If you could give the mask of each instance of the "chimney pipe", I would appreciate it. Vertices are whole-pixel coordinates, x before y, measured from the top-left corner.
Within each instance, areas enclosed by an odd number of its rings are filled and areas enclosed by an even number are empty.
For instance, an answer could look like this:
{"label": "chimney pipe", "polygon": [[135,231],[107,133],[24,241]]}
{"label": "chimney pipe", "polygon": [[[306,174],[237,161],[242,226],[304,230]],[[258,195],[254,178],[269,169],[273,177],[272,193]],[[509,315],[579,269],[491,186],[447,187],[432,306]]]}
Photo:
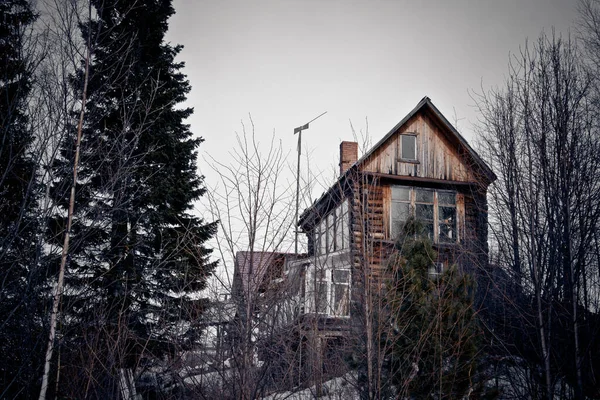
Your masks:
{"label": "chimney pipe", "polygon": [[343,175],[358,159],[358,143],[356,142],[343,141],[340,145],[340,175]]}

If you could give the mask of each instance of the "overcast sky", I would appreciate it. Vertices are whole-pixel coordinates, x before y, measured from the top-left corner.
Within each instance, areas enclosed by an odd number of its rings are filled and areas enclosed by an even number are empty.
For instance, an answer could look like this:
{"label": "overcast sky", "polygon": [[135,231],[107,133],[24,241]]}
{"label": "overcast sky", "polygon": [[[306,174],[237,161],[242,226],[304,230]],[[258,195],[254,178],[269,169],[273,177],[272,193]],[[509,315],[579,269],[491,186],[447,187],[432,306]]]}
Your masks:
{"label": "overcast sky", "polygon": [[340,140],[353,140],[349,120],[358,129],[364,129],[366,117],[373,143],[377,142],[425,96],[429,96],[433,102],[452,123],[458,118],[458,129],[471,142],[476,140],[471,125],[477,117],[469,91],[480,92],[502,83],[507,71],[509,54],[518,52],[527,39],[534,42],[542,30],[550,33],[553,26],[565,36],[577,17],[576,0],[348,1],[321,0],[239,1],[210,1],[174,0],[176,15],[171,19],[167,41],[185,45],[178,59],[186,62],[185,71],[193,87],[187,103],[196,109],[189,121],[193,132],[206,140],[200,150],[200,169],[210,187],[215,179],[202,157],[207,154],[224,160],[235,139],[235,134],[251,112],[259,138],[266,143],[273,133],[290,153],[290,162],[294,164],[296,144],[293,129],[327,110],[326,115],[313,123],[303,136],[305,146],[312,152],[315,167],[328,172],[337,164]]}

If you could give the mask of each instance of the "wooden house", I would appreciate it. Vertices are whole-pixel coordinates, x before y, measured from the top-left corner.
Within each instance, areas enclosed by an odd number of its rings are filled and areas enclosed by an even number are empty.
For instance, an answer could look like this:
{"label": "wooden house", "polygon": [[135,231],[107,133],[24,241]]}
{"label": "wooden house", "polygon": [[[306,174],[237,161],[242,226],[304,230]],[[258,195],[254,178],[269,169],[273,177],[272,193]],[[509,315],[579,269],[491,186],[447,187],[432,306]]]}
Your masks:
{"label": "wooden house", "polygon": [[[277,271],[278,288],[286,292],[277,296],[280,307],[270,307],[282,315],[264,316],[267,320],[276,321],[293,343],[287,347],[296,349],[286,363],[297,370],[298,382],[305,376],[314,379],[324,372],[330,372],[341,353],[335,350],[352,338],[373,287],[381,287],[386,277],[386,262],[405,221],[412,216],[421,220],[438,253],[438,260],[432,260],[430,274],[437,274],[454,263],[463,271],[474,274],[480,282],[478,288],[484,288],[488,265],[486,188],[497,178],[493,172],[426,96],[372,148],[359,159],[357,142],[342,142],[340,146],[340,175],[336,182],[299,217],[298,226],[308,237],[308,254],[287,256],[284,268],[273,268],[273,254],[255,254],[258,264],[237,261],[239,265],[252,266],[258,279],[254,284],[259,291],[268,286],[265,282],[266,271]],[[246,268],[238,267],[241,282],[248,281]],[[243,284],[238,286],[252,292]]]}
{"label": "wooden house", "polygon": [[293,301],[301,304],[300,326],[317,359],[316,364],[323,365],[324,349],[331,347],[330,342],[342,342],[352,327],[354,314],[363,307],[368,295],[367,286],[381,284],[385,277],[386,261],[405,221],[412,216],[422,221],[438,253],[438,260],[433,261],[430,273],[437,274],[454,263],[463,271],[474,274],[483,289],[488,263],[486,191],[488,186],[497,178],[493,172],[426,96],[371,149],[358,160],[358,144],[353,142],[342,142],[340,146],[340,175],[337,181],[300,216],[299,227],[308,237],[308,258],[288,262],[286,269],[290,275],[303,277],[302,289]]}

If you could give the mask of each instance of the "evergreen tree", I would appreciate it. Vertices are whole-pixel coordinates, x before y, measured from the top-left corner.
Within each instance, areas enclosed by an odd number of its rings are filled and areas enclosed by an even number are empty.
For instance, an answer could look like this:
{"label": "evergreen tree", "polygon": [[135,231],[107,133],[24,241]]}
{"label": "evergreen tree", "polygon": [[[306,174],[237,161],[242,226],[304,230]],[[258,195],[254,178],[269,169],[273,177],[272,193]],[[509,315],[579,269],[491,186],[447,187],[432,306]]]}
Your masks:
{"label": "evergreen tree", "polygon": [[393,383],[401,397],[453,399],[462,398],[469,388],[474,388],[477,350],[476,344],[478,333],[473,310],[473,297],[474,283],[472,277],[460,273],[454,265],[441,273],[435,271],[434,264],[437,260],[437,254],[419,221],[409,220],[396,246],[396,252],[391,256],[389,265],[394,278],[388,290],[387,299],[392,322],[396,332],[391,357],[391,370]]}
{"label": "evergreen tree", "polygon": [[20,398],[26,398],[35,391],[43,347],[41,328],[39,324],[37,287],[39,283],[36,266],[36,220],[34,211],[37,187],[35,176],[35,163],[30,152],[34,134],[29,127],[26,108],[32,81],[24,45],[28,31],[36,17],[27,0],[5,0],[0,3],[0,277],[0,370],[0,398],[11,398],[18,394]]}
{"label": "evergreen tree", "polygon": [[[203,139],[195,139],[184,121],[192,112],[191,108],[178,109],[177,105],[184,101],[191,87],[182,73],[183,64],[174,60],[182,47],[164,43],[168,17],[175,13],[170,0],[149,0],[130,2],[115,0],[91,0],[97,14],[96,19],[82,28],[84,38],[92,47],[86,110],[81,150],[69,263],[65,283],[62,352],[68,355],[63,363],[70,376],[78,376],[96,383],[91,387],[95,396],[113,396],[119,369],[138,367],[141,356],[160,357],[178,346],[194,344],[199,303],[195,300],[216,264],[208,260],[210,252],[203,244],[215,233],[216,226],[190,214],[192,203],[204,193],[202,178],[196,171],[197,148]],[[73,136],[64,143],[57,173],[61,178],[54,183],[53,194],[65,210],[68,202],[74,140]],[[84,71],[80,70],[73,81],[73,88],[82,91]],[[51,230],[59,240],[64,217],[55,220]],[[75,391],[80,390],[80,382],[73,381]],[[77,354],[69,349],[81,349]]]}

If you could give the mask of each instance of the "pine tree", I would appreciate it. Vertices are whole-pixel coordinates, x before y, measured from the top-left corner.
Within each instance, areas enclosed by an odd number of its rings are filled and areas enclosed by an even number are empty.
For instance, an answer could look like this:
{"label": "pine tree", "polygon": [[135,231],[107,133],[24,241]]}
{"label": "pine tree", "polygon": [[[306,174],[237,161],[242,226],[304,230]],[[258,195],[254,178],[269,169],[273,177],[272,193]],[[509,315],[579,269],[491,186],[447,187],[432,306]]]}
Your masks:
{"label": "pine tree", "polygon": [[26,398],[35,391],[35,382],[38,377],[43,341],[38,317],[39,307],[37,292],[39,281],[36,266],[36,219],[34,213],[36,194],[35,163],[31,154],[31,146],[34,140],[32,132],[28,125],[27,102],[32,83],[25,46],[26,36],[36,17],[27,0],[8,0],[0,2],[0,277],[0,358],[0,398],[11,398],[18,393],[20,398]]}
{"label": "pine tree", "polygon": [[449,399],[462,398],[469,388],[474,388],[476,380],[477,329],[473,308],[474,281],[471,277],[460,273],[454,265],[440,274],[433,272],[433,265],[438,259],[430,239],[424,234],[422,225],[418,221],[409,220],[396,246],[396,251],[390,258],[389,266],[394,277],[388,291],[387,302],[396,332],[391,357],[392,380],[400,396],[409,396],[413,398],[444,398]]}
{"label": "pine tree", "polygon": [[[203,245],[215,232],[216,226],[190,214],[192,203],[204,193],[202,178],[196,171],[197,148],[203,139],[194,138],[184,120],[193,113],[191,108],[178,109],[177,105],[185,100],[190,86],[182,72],[183,64],[174,60],[182,47],[164,43],[168,17],[175,13],[170,0],[148,0],[135,2],[92,0],[98,18],[82,28],[84,39],[92,44],[93,55],[90,69],[72,237],[64,300],[62,328],[62,352],[71,356],[62,363],[76,376],[78,367],[86,371],[84,379],[94,379],[93,389],[98,396],[113,395],[117,370],[137,367],[142,356],[157,358],[177,347],[194,344],[198,309],[195,299],[215,266],[209,259],[210,250]],[[66,210],[74,141],[72,136],[64,144],[57,174],[63,178],[54,183],[53,194]],[[75,90],[82,90],[83,70],[72,80]],[[58,234],[64,225],[64,218],[57,218],[50,230]],[[76,348],[82,350],[76,354],[68,351]]]}

